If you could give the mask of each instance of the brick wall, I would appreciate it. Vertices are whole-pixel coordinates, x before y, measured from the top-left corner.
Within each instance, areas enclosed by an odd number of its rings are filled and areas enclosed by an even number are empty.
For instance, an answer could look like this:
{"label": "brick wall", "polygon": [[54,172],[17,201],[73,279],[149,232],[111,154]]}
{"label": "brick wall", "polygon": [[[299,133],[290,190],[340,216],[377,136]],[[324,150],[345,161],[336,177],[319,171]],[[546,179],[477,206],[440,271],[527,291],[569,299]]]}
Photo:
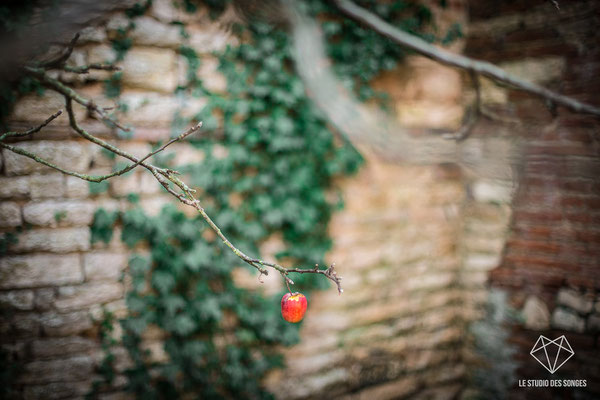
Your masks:
{"label": "brick wall", "polygon": [[[524,121],[524,134],[529,142],[521,184],[516,194],[508,239],[500,264],[490,275],[492,285],[508,291],[512,305],[523,312],[524,323],[514,326],[511,341],[518,346],[518,379],[587,379],[587,389],[538,389],[512,388],[511,398],[594,398],[600,393],[599,332],[600,283],[599,266],[600,255],[599,216],[600,197],[598,120],[560,110],[555,119],[542,102],[514,91],[508,91],[495,98],[500,107],[509,108]],[[550,1],[516,2],[472,1],[470,5],[470,25],[466,51],[469,55],[500,63],[524,76],[535,74],[536,81],[581,100],[598,104],[597,94],[600,82],[600,52],[597,45],[600,4],[592,1],[559,1],[560,11]],[[575,356],[553,375],[549,374],[528,354],[541,333],[552,339],[564,334],[573,348]]]}

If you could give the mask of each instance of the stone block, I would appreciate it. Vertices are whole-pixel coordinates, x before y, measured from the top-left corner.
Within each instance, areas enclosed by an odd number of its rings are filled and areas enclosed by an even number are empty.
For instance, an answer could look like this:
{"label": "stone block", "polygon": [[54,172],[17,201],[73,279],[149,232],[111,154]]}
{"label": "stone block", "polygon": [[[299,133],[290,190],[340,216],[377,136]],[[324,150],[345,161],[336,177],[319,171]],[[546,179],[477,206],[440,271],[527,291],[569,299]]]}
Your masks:
{"label": "stone block", "polygon": [[64,253],[76,251],[87,251],[90,247],[90,232],[89,228],[63,228],[61,229],[44,229],[32,230],[21,233],[18,237],[18,242],[10,247],[11,251],[20,252],[45,251],[56,253]]}
{"label": "stone block", "polygon": [[13,202],[4,202],[0,204],[0,228],[10,228],[20,226],[22,223],[21,214],[21,210],[18,204]]}
{"label": "stone block", "polygon": [[142,351],[148,352],[147,361],[154,363],[165,363],[169,361],[169,357],[168,353],[164,350],[164,343],[161,341],[143,341],[140,346]]}
{"label": "stone block", "polygon": [[20,310],[29,310],[33,309],[34,301],[34,296],[33,291],[29,290],[21,290],[17,291],[1,292],[0,295],[0,308],[10,308]]}
{"label": "stone block", "polygon": [[591,312],[593,307],[593,299],[577,292],[578,291],[563,288],[559,291],[557,299],[557,304],[567,307],[579,313],[584,314]]}
{"label": "stone block", "polygon": [[92,384],[93,383],[88,381],[82,382],[77,382],[68,381],[64,382],[54,382],[46,384],[36,385],[25,385],[23,392],[23,400],[36,400],[40,399],[51,400],[55,400],[69,398],[81,398],[89,392]]}
{"label": "stone block", "polygon": [[[119,318],[124,318],[128,315],[128,311],[127,306],[124,299],[120,299],[108,303],[102,304],[97,304],[90,307],[89,312],[93,320],[102,320],[105,316],[107,312],[111,313],[114,317]],[[111,336],[115,338],[119,338],[122,334],[122,329],[118,323],[114,325],[113,330]]]}
{"label": "stone block", "polygon": [[172,204],[173,198],[165,194],[165,195],[148,198],[144,198],[140,201],[140,205],[143,210],[150,216],[154,216],[158,215],[164,206],[168,204]]}
{"label": "stone block", "polygon": [[56,198],[63,197],[65,193],[65,175],[59,172],[54,172],[43,175],[37,173],[30,176],[29,182],[30,186],[30,194],[32,199],[51,198]]}
{"label": "stone block", "polygon": [[145,89],[172,94],[177,85],[176,58],[175,52],[171,50],[150,48],[133,48],[126,54],[122,64],[123,72],[122,77],[122,81],[125,86]]}
{"label": "stone block", "polygon": [[218,70],[219,62],[217,58],[212,56],[204,56],[197,72],[198,76],[202,81],[204,87],[211,91],[219,93],[225,93],[227,90],[227,81],[224,75]]}
{"label": "stone block", "polygon": [[[85,51],[76,48],[72,51],[71,55],[65,64],[70,67],[81,67],[87,65],[87,55]],[[77,85],[84,84],[88,77],[84,74],[73,73],[73,72],[60,71],[58,74],[58,78],[63,82]]]}
{"label": "stone block", "polygon": [[93,371],[93,359],[89,356],[77,356],[68,358],[53,360],[38,360],[25,365],[23,373],[19,376],[19,382],[25,384],[56,382],[69,382],[88,379]]}
{"label": "stone block", "polygon": [[84,198],[88,197],[89,193],[89,182],[79,178],[72,176],[65,176],[65,196],[69,198]]}
{"label": "stone block", "polygon": [[556,56],[549,56],[551,57],[528,58],[515,61],[501,63],[500,66],[508,73],[522,78],[528,81],[541,84],[561,78],[565,70],[566,64],[564,57]]}
{"label": "stone block", "polygon": [[294,371],[294,374],[302,375],[315,373],[321,370],[325,370],[332,367],[337,363],[343,360],[345,356],[344,352],[339,350],[336,350],[328,352],[321,352],[314,355],[295,357],[290,358],[287,362],[287,369]]}
{"label": "stone block", "polygon": [[286,397],[299,399],[309,397],[313,394],[321,392],[328,388],[343,384],[351,379],[351,375],[350,371],[344,368],[332,368],[322,373],[316,374],[312,374],[301,379],[292,379],[284,380],[277,389],[276,391],[280,393],[286,393]]}
{"label": "stone block", "polygon": [[0,259],[0,288],[20,288],[79,283],[83,281],[83,276],[78,255],[26,255],[24,256],[8,256]]}
{"label": "stone block", "polygon": [[89,26],[84,28],[79,32],[80,36],[78,40],[78,44],[89,43],[99,43],[104,42],[107,38],[106,31],[101,27]]}
{"label": "stone block", "polygon": [[[88,61],[90,64],[94,63],[105,64],[114,62],[116,58],[116,52],[112,47],[105,44],[99,44],[88,48],[87,55]],[[109,78],[113,73],[109,71],[99,70],[91,70],[86,74],[86,78],[90,80],[104,80]]]}
{"label": "stone block", "polygon": [[136,157],[141,158],[145,156],[152,151],[152,147],[150,144],[143,142],[139,142],[127,141],[119,144],[119,147],[124,151]]}
{"label": "stone block", "polygon": [[116,281],[120,278],[123,271],[127,266],[128,262],[128,256],[124,253],[115,253],[109,252],[98,251],[85,254],[83,263],[85,278],[88,281],[107,280]]}
{"label": "stone block", "polygon": [[123,13],[119,13],[112,16],[108,21],[106,26],[106,30],[110,39],[116,37],[118,31],[124,30],[128,28],[131,22],[129,18]]}
{"label": "stone block", "polygon": [[552,324],[553,328],[562,329],[575,332],[582,333],[585,328],[585,320],[572,311],[562,308],[556,308],[552,316]]}
{"label": "stone block", "polygon": [[200,163],[205,159],[205,155],[203,151],[195,148],[191,144],[185,143],[175,143],[170,146],[165,150],[165,154],[174,154],[175,156],[172,161],[173,168],[177,168],[179,166],[190,164],[196,164]]}
{"label": "stone block", "polygon": [[[130,399],[130,395],[128,393],[124,392],[116,392],[112,393],[101,393],[98,399],[101,400],[128,400]],[[127,381],[124,382],[127,383]]]}
{"label": "stone block", "polygon": [[41,289],[37,289],[35,295],[35,308],[41,310],[50,310],[53,306],[56,295],[54,288],[43,288]]}
{"label": "stone block", "polygon": [[123,284],[115,282],[110,283],[92,283],[76,286],[63,286],[58,289],[58,295],[55,301],[55,308],[60,311],[66,311],[80,309],[93,305],[106,303],[123,297]]}
{"label": "stone block", "polygon": [[167,23],[170,23],[176,21],[180,22],[184,22],[192,20],[196,17],[196,15],[184,12],[184,6],[180,0],[174,0],[170,1],[153,1],[149,11],[151,15],[160,21]]}
{"label": "stone block", "polygon": [[[93,168],[105,168],[109,170],[109,172],[115,162],[116,154],[114,158],[109,158],[107,151],[100,147],[92,143],[88,144],[88,150],[90,154],[91,158],[91,164]],[[122,144],[118,143],[119,147]]]}
{"label": "stone block", "polygon": [[[91,158],[87,151],[87,146],[77,142],[65,141],[41,140],[37,141],[16,143],[16,146],[33,153],[51,163],[58,165],[74,171],[84,172],[88,169]],[[6,175],[23,175],[41,171],[51,171],[51,169],[35,161],[15,153],[3,150],[5,159]]]}
{"label": "stone block", "polygon": [[229,32],[222,29],[216,24],[200,24],[196,25],[189,25],[187,28],[188,34],[190,35],[189,44],[198,54],[208,54],[224,50],[228,44],[234,45],[237,44],[237,38]]}
{"label": "stone block", "polygon": [[591,332],[600,332],[600,314],[594,314],[590,316],[589,316],[587,320],[587,330]]}
{"label": "stone block", "polygon": [[26,222],[33,225],[54,227],[59,226],[89,226],[92,222],[95,209],[94,204],[90,201],[82,201],[73,200],[69,201],[44,201],[32,202],[25,205],[23,209],[23,215]]}
{"label": "stone block", "polygon": [[[32,153],[52,163],[64,168],[80,172],[84,172],[88,169],[90,161],[90,157],[87,151],[87,147],[77,142],[67,141],[52,141],[43,140],[39,141],[18,142],[15,146]],[[52,171],[52,169],[24,156],[3,149],[3,153],[5,161],[6,175],[23,175],[41,171]]]}
{"label": "stone block", "polygon": [[71,337],[51,338],[42,338],[35,340],[31,343],[31,353],[35,359],[62,357],[74,354],[88,353],[90,351],[99,347],[99,343],[92,339],[76,336]]}
{"label": "stone block", "polygon": [[30,313],[26,313],[28,314],[23,314],[14,316],[13,319],[14,334],[21,338],[30,337],[35,337],[39,336],[40,332],[40,321],[38,315]]}
{"label": "stone block", "polygon": [[29,177],[0,177],[0,197],[5,199],[10,198],[12,199],[17,198],[23,198],[29,196]]}
{"label": "stone block", "polygon": [[479,202],[490,203],[511,203],[515,188],[508,182],[504,183],[500,181],[490,182],[492,181],[477,180],[472,187],[472,191],[474,199]]}
{"label": "stone block", "polygon": [[130,36],[136,45],[145,45],[155,47],[163,47],[178,48],[183,42],[183,38],[181,34],[181,30],[179,26],[165,24],[147,16],[142,16],[134,20],[135,28],[131,31]]}
{"label": "stone block", "polygon": [[123,175],[114,177],[109,180],[110,184],[110,191],[111,195],[119,197],[120,196],[125,196],[132,193],[139,193],[140,189],[140,179],[139,175],[136,171],[132,171]]}
{"label": "stone block", "polygon": [[150,195],[161,193],[163,190],[162,186],[156,179],[152,174],[144,170],[140,175],[140,193]]}
{"label": "stone block", "polygon": [[526,300],[522,312],[525,322],[525,327],[534,330],[546,330],[550,328],[550,313],[545,303],[535,296],[531,295]]}
{"label": "stone block", "polygon": [[164,95],[157,93],[133,91],[126,91],[119,99],[128,106],[129,112],[120,119],[123,123],[139,126],[163,127],[169,131],[173,115],[180,105],[179,100],[172,95]]}
{"label": "stone block", "polygon": [[39,318],[43,332],[46,336],[55,337],[74,335],[87,331],[93,327],[92,321],[88,312],[82,311],[75,311],[77,312],[63,313],[50,312],[42,315]]}
{"label": "stone block", "polygon": [[416,276],[408,278],[401,284],[408,290],[416,291],[417,290],[425,290],[440,289],[450,285],[454,282],[455,278],[454,274],[449,272],[443,273],[434,273],[421,276]]}
{"label": "stone block", "polygon": [[413,376],[406,378],[406,377],[372,386],[350,395],[343,399],[350,400],[372,400],[376,399],[379,400],[392,399],[407,396],[418,388],[418,382]]}
{"label": "stone block", "polygon": [[[498,255],[482,254],[478,254],[469,254],[465,257],[464,264],[465,268],[469,270],[487,271],[495,267],[499,264],[500,260]],[[464,273],[469,273],[468,271]]]}
{"label": "stone block", "polygon": [[[64,98],[61,94],[48,90],[41,96],[35,94],[31,94],[23,96],[15,103],[12,113],[7,120],[16,121],[29,122],[31,125],[36,126],[42,123],[47,118],[58,111],[60,109],[64,109]],[[87,112],[85,108],[77,103],[73,103],[74,116],[79,120],[85,119]],[[68,114],[65,112],[53,121],[53,125],[68,125]]]}

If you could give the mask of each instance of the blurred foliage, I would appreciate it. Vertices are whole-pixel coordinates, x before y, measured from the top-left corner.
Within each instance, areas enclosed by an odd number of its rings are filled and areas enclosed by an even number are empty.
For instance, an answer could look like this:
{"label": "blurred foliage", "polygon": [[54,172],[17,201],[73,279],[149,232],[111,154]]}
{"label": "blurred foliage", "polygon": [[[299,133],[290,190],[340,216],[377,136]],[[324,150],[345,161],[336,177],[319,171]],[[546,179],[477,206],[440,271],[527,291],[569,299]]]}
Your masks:
{"label": "blurred foliage", "polygon": [[517,364],[514,357],[517,351],[517,347],[509,343],[510,329],[508,325],[520,321],[521,316],[508,304],[506,293],[497,289],[490,291],[485,308],[485,315],[482,320],[472,323],[469,329],[473,339],[475,351],[481,362],[478,367],[473,369],[471,376],[471,386],[474,391],[466,398],[473,399],[490,399],[501,400],[507,398],[511,387],[515,384]]}
{"label": "blurred foliage", "polygon": [[[194,121],[203,121],[203,134],[196,137],[191,144],[205,154],[204,162],[178,168],[192,187],[201,188],[200,200],[223,232],[238,248],[249,254],[258,255],[260,243],[275,234],[283,239],[283,250],[275,256],[286,265],[324,265],[323,257],[332,245],[326,228],[333,212],[343,205],[333,186],[334,178],[354,173],[363,160],[350,144],[336,136],[320,112],[306,95],[303,83],[293,69],[290,38],[284,31],[261,21],[232,27],[239,37],[251,38],[218,54],[219,70],[227,80],[226,94],[211,92],[196,75],[202,60],[191,47],[183,45],[179,51],[187,63],[187,84],[177,88],[176,96],[207,98],[208,105],[190,119],[177,112],[173,121],[173,134],[177,135]],[[132,256],[127,274],[131,277],[131,289],[127,296],[128,317],[118,320],[125,333],[121,341],[135,365],[127,370],[128,390],[140,398],[177,398],[188,392],[202,398],[271,398],[261,383],[266,371],[283,365],[277,346],[294,344],[299,340],[298,325],[287,324],[280,316],[279,300],[283,292],[269,296],[237,287],[231,278],[235,267],[255,270],[247,266],[215,237],[201,217],[187,217],[173,206],[167,206],[156,216],[148,216],[139,206],[119,214],[98,210],[92,228],[92,240],[110,242],[115,224],[122,224],[121,240],[132,248],[148,248],[149,254]],[[304,1],[309,13],[320,18],[327,36],[329,53],[340,76],[363,100],[382,99],[369,86],[370,80],[383,70],[394,68],[404,54],[398,46],[351,21],[342,19],[327,1]],[[428,8],[407,2],[384,4],[374,4],[377,13],[406,30],[417,34],[432,19]],[[169,361],[159,363],[151,362],[142,346],[143,333],[149,325],[158,327],[167,334],[164,346]],[[310,290],[329,286],[321,275],[293,275],[294,289],[309,294]],[[207,2],[213,18],[225,10],[226,2]],[[186,10],[196,12],[196,4],[188,0]],[[188,37],[182,24],[182,43]],[[113,355],[107,349],[107,361]]]}

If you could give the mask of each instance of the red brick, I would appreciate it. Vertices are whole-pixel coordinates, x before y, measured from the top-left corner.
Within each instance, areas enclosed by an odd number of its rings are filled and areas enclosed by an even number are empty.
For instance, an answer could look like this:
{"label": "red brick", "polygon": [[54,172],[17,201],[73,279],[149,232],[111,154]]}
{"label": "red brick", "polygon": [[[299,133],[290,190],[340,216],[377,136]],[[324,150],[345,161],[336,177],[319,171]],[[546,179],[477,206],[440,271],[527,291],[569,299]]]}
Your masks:
{"label": "red brick", "polygon": [[507,242],[506,247],[511,250],[515,250],[527,252],[541,252],[545,254],[558,254],[561,250],[562,246],[560,244],[551,242],[530,240],[512,239]]}

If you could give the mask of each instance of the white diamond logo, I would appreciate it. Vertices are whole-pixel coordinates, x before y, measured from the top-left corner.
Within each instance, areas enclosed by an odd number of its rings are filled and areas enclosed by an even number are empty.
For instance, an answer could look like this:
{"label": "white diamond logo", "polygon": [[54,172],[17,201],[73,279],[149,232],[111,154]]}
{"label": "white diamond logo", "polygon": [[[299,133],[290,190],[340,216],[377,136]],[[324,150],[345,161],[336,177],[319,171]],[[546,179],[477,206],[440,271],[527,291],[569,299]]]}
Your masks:
{"label": "white diamond logo", "polygon": [[574,355],[574,352],[564,335],[552,340],[542,335],[540,336],[534,345],[530,353],[538,362],[552,374],[556,371]]}

